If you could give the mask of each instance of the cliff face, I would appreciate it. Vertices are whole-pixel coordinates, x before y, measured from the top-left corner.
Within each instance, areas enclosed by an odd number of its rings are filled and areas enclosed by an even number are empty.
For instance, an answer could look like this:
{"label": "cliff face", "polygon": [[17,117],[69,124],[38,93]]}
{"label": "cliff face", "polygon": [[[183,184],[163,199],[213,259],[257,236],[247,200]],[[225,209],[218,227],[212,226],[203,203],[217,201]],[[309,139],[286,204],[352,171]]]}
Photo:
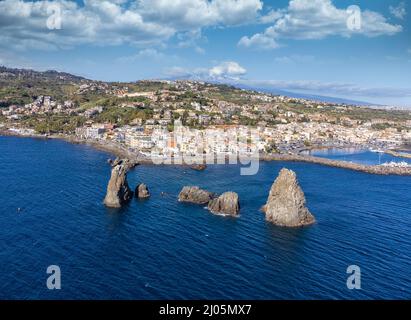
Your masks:
{"label": "cliff face", "polygon": [[104,200],[104,204],[108,207],[118,208],[131,199],[133,195],[133,193],[130,189],[127,182],[127,173],[131,166],[128,160],[120,159],[117,158],[111,165],[112,166],[111,177],[107,187],[107,192]]}
{"label": "cliff face", "polygon": [[218,214],[224,214],[228,215],[237,216],[239,212],[240,209],[239,200],[238,194],[234,192],[225,192],[217,198],[210,201],[208,205],[208,209],[213,213]]}
{"label": "cliff face", "polygon": [[181,191],[178,196],[178,200],[182,202],[188,202],[198,204],[207,204],[210,200],[214,198],[214,193],[209,192],[205,190],[201,189],[197,186],[185,186]]}
{"label": "cliff face", "polygon": [[295,172],[287,169],[283,168],[271,188],[266,205],[262,208],[266,215],[266,220],[271,222],[277,225],[291,227],[297,227],[311,224],[315,222],[315,218],[314,217],[305,206],[306,202],[304,194],[298,182]]}

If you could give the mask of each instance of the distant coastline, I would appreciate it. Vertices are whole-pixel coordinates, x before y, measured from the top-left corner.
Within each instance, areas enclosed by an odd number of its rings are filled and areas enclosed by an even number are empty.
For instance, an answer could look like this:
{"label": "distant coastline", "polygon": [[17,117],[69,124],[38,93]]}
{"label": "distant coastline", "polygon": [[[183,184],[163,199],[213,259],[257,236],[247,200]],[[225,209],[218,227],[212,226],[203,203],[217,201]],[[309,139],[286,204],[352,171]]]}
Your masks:
{"label": "distant coastline", "polygon": [[[317,164],[332,167],[345,169],[377,175],[392,175],[411,176],[411,167],[395,167],[376,165],[364,165],[351,162],[335,160],[307,155],[295,154],[281,154],[273,153],[271,154],[259,154],[259,160],[264,161],[280,161],[301,162]],[[59,134],[51,135],[32,134],[26,135],[20,134],[2,129],[4,130],[0,130],[0,136],[11,136],[23,138],[57,139],[70,143],[87,145],[98,150],[107,152],[117,157],[127,158],[140,164],[154,165],[153,161],[149,158],[140,156],[124,147],[113,142],[107,141],[82,139],[72,136]],[[387,150],[386,153],[395,156],[409,158],[408,156],[392,150]]]}

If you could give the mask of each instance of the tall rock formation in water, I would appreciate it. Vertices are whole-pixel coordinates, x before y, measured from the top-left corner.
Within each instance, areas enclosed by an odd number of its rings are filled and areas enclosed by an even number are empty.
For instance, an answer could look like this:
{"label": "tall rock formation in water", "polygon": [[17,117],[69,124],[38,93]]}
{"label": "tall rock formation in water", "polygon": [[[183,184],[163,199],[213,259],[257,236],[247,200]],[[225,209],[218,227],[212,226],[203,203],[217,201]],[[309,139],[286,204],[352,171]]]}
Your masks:
{"label": "tall rock formation in water", "polygon": [[293,227],[303,226],[312,224],[316,221],[314,217],[306,207],[306,202],[304,194],[298,182],[295,172],[294,172],[283,167],[271,188],[266,204],[262,209],[266,215],[266,220],[280,226]]}
{"label": "tall rock formation in water", "polygon": [[107,187],[107,192],[104,201],[104,203],[107,207],[118,208],[131,199],[133,195],[133,193],[130,189],[127,182],[127,173],[129,169],[133,166],[128,159],[120,159],[118,158],[111,163],[112,170],[111,173],[111,177]]}

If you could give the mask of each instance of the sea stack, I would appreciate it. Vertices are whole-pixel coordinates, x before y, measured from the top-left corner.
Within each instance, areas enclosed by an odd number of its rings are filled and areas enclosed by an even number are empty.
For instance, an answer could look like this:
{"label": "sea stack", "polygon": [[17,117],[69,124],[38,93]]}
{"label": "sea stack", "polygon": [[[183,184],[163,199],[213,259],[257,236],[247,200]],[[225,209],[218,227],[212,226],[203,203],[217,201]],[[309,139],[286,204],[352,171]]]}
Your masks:
{"label": "sea stack", "polygon": [[237,216],[239,212],[240,208],[239,199],[238,194],[234,192],[225,192],[217,198],[211,200],[208,205],[208,208],[212,213],[217,214],[222,214],[226,215]]}
{"label": "sea stack", "polygon": [[136,187],[135,192],[135,197],[140,199],[144,199],[150,197],[150,194],[148,188],[144,183],[141,183]]}
{"label": "sea stack", "polygon": [[306,202],[304,194],[298,182],[295,172],[287,169],[283,168],[274,182],[271,188],[266,204],[262,209],[266,215],[266,220],[280,226],[293,227],[298,227],[312,224],[316,221],[314,217],[306,207]]}
{"label": "sea stack", "polygon": [[189,167],[193,170],[198,171],[203,171],[208,167],[204,164],[194,164],[196,165],[192,165]]}
{"label": "sea stack", "polygon": [[215,194],[199,188],[198,186],[184,186],[180,193],[179,192],[178,201],[183,202],[188,202],[198,204],[206,204],[211,200],[214,198]]}
{"label": "sea stack", "polygon": [[133,195],[133,193],[130,189],[127,182],[127,173],[131,165],[128,159],[122,159],[116,158],[111,164],[112,169],[111,173],[111,177],[107,187],[107,192],[104,201],[104,203],[107,207],[118,208],[131,199]]}

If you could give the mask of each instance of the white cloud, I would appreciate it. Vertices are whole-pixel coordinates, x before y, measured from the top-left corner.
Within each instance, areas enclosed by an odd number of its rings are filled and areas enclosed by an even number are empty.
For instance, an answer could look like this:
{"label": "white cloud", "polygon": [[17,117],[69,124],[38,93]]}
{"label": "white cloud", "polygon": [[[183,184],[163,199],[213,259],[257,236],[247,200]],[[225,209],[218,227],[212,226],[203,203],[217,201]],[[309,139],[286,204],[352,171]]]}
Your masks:
{"label": "white cloud", "polygon": [[241,46],[254,49],[274,49],[278,47],[279,46],[275,39],[269,35],[265,34],[258,33],[250,37],[245,36],[241,38],[238,44],[240,46]]}
{"label": "white cloud", "polygon": [[238,80],[247,73],[246,69],[236,62],[234,61],[223,61],[209,68],[197,68],[192,70],[176,66],[168,69],[165,71],[165,75],[172,78],[189,79],[212,80],[221,80],[225,79]]}
{"label": "white cloud", "polygon": [[180,48],[193,48],[199,53],[204,53],[198,44],[201,41],[205,43],[206,39],[202,34],[201,29],[195,29],[184,32],[180,32],[176,37],[177,41],[178,41],[177,46]]}
{"label": "white cloud", "polygon": [[347,27],[347,21],[350,15],[345,8],[341,9],[336,7],[331,0],[291,0],[287,8],[276,11],[278,18],[273,14],[272,16],[276,19],[273,25],[265,29],[264,32],[255,34],[249,37],[245,36],[240,39],[238,45],[251,48],[272,49],[278,47],[278,39],[322,39],[331,36],[351,37],[354,33],[370,37],[382,35],[392,35],[402,31],[402,26],[390,24],[384,16],[379,13],[367,10],[361,12],[361,27],[358,31]]}
{"label": "white cloud", "polygon": [[399,19],[404,19],[407,13],[406,9],[405,4],[403,1],[396,6],[391,6],[389,7],[390,13],[394,16]]}
{"label": "white cloud", "polygon": [[262,9],[263,3],[259,0],[176,0],[172,1],[164,0],[140,0],[134,7],[145,17],[149,20],[161,22],[163,24],[187,30],[191,28],[196,28],[215,25],[237,25],[252,21],[258,16],[258,12]]}
{"label": "white cloud", "polygon": [[[171,37],[175,32],[172,28],[153,22],[144,21],[139,13],[124,8],[119,4],[112,1],[84,0],[84,7],[78,6],[75,2],[66,0],[26,2],[19,0],[5,0],[0,2],[0,42],[21,49],[28,48],[65,48],[87,43],[108,45],[125,43],[138,44],[145,44]],[[50,16],[50,10],[57,2],[60,6],[61,10],[62,25],[60,30],[48,30],[47,21]]]}
{"label": "white cloud", "polygon": [[227,61],[219,64],[213,67],[209,70],[209,73],[210,77],[220,78],[221,77],[237,77],[246,74],[246,69],[241,66],[236,62],[232,61]]}
{"label": "white cloud", "polygon": [[270,10],[268,13],[260,17],[260,23],[265,24],[274,23],[277,19],[281,18],[282,14],[281,10]]}
{"label": "white cloud", "polygon": [[[125,43],[135,45],[145,45],[160,44],[181,33],[190,33],[192,29],[201,34],[201,28],[215,26],[230,26],[246,23],[256,19],[262,7],[262,2],[258,0],[179,0],[172,1],[160,0],[142,0],[130,2],[125,0],[83,0],[84,5],[79,5],[73,0],[34,1],[14,0],[1,0],[0,5],[0,46],[12,46],[17,49],[36,48],[48,49],[72,47],[83,44],[106,45],[116,45]],[[49,30],[46,25],[50,15],[50,11],[57,3],[61,9],[62,26],[61,30]]]}

